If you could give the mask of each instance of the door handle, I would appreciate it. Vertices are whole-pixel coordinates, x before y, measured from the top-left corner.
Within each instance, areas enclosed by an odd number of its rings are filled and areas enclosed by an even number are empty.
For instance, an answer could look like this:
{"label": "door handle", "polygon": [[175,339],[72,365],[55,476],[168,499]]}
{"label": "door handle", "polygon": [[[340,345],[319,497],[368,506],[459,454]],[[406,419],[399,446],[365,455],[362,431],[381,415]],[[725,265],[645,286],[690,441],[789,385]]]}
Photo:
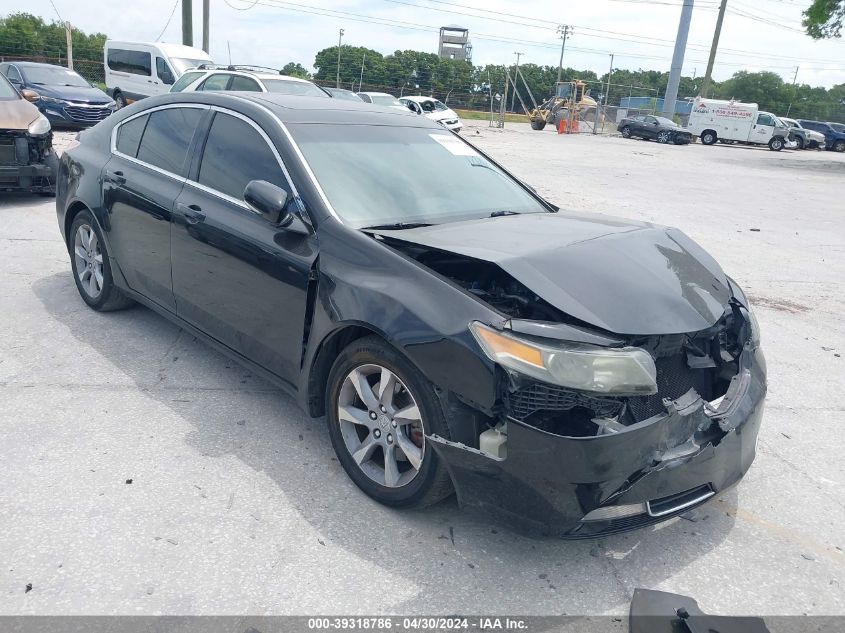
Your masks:
{"label": "door handle", "polygon": [[108,182],[119,185],[122,185],[126,183],[126,179],[123,172],[118,170],[119,171],[107,171],[104,176],[103,179],[104,182]]}
{"label": "door handle", "polygon": [[176,206],[177,211],[183,215],[189,223],[195,224],[203,221],[206,217],[199,206],[194,204],[190,205],[187,205],[183,203],[177,203]]}

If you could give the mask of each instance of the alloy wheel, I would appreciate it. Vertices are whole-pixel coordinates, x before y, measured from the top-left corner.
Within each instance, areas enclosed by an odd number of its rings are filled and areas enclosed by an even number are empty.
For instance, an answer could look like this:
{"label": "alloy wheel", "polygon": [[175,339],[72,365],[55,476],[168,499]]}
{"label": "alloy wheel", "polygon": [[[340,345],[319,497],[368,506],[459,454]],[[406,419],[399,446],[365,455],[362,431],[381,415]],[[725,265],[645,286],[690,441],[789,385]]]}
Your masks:
{"label": "alloy wheel", "polygon": [[101,294],[103,287],[103,256],[97,236],[91,226],[86,224],[80,224],[74,237],[74,256],[76,273],[79,279],[81,288],[92,299],[96,299]]}
{"label": "alloy wheel", "polygon": [[661,131],[658,136],[657,138],[658,142],[663,143],[668,143],[670,139],[671,134],[667,131]]}
{"label": "alloy wheel", "polygon": [[626,126],[622,128],[621,133],[624,138],[630,138],[631,136],[631,132],[629,127],[627,126]]}
{"label": "alloy wheel", "polygon": [[344,380],[338,396],[337,407],[338,422],[345,446],[358,468],[374,482],[389,488],[397,488],[409,484],[420,472],[425,454],[424,431],[421,414],[415,399],[403,381],[392,371],[380,365],[364,364],[352,369]]}

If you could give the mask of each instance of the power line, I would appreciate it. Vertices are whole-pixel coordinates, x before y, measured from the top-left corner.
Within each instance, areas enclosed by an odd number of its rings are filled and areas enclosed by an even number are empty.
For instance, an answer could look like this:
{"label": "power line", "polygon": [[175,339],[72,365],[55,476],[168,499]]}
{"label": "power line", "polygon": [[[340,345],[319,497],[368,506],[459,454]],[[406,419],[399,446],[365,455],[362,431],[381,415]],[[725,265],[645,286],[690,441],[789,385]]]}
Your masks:
{"label": "power line", "polygon": [[175,11],[179,4],[180,0],[175,0],[172,10],[162,31],[154,41],[159,41],[162,37],[167,29],[175,13]]}

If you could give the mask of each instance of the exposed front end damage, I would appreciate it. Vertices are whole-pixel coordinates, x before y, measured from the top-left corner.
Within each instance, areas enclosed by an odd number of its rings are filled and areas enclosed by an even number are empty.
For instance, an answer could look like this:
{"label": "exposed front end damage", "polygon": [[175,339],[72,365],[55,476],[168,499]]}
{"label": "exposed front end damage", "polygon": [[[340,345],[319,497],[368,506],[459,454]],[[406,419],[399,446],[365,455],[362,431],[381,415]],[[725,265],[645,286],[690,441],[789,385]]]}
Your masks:
{"label": "exposed front end damage", "polygon": [[25,130],[0,130],[0,190],[26,191],[36,193],[54,193],[58,161],[52,146],[52,134],[31,135]]}
{"label": "exposed front end damage", "polygon": [[[495,404],[480,413],[467,401],[446,411],[450,430],[466,429],[448,438],[430,435],[432,445],[449,469],[461,505],[481,509],[531,531],[569,538],[587,538],[654,524],[698,506],[739,481],[753,462],[766,390],[766,369],[755,323],[742,291],[726,277],[720,266],[695,243],[677,230],[610,220],[592,226],[580,216],[548,215],[506,218],[497,232],[479,223],[382,232],[378,240],[490,308],[502,318],[468,324],[485,355],[494,362]],[[567,382],[569,377],[554,373],[554,357],[572,355],[556,367],[566,371],[578,354],[592,354],[616,366],[620,357],[628,367],[647,367],[651,382],[608,384]],[[450,383],[434,381],[447,390]]]}

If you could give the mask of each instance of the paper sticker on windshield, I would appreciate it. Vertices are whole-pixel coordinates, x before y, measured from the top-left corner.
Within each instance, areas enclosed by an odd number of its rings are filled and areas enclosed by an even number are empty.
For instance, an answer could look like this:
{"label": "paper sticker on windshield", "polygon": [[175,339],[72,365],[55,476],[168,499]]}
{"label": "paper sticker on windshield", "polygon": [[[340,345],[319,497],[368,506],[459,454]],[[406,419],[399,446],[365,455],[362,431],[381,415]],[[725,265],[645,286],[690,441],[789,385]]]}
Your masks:
{"label": "paper sticker on windshield", "polygon": [[470,146],[454,136],[442,134],[430,134],[429,136],[454,155],[459,156],[479,156],[479,154]]}

